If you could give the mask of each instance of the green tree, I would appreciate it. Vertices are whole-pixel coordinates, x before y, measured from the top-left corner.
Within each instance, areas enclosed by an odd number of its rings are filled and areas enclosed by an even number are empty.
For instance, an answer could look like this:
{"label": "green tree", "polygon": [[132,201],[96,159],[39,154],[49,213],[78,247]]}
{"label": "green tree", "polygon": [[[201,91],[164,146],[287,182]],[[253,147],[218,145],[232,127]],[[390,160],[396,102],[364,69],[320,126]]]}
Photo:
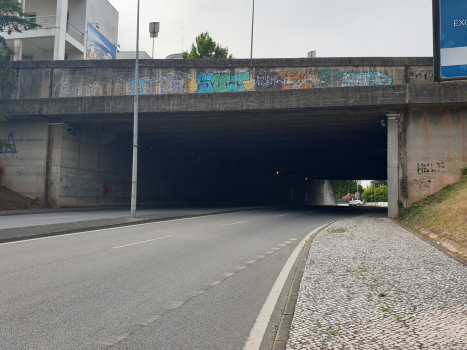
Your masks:
{"label": "green tree", "polygon": [[223,48],[215,42],[213,40],[207,31],[197,36],[194,43],[192,44],[190,52],[183,52],[183,59],[217,58],[222,59],[229,58],[233,58],[232,55],[228,55],[228,47]]}
{"label": "green tree", "polygon": [[[14,0],[0,0],[0,24],[1,32],[9,34],[16,32],[20,33],[24,30],[34,29],[40,26],[35,23],[31,22],[26,19],[21,4]],[[13,53],[9,48],[4,37],[0,35],[0,90],[11,88],[14,86],[17,75],[15,71],[10,68],[9,58]],[[0,139],[0,149],[7,147],[12,147],[4,140]],[[8,117],[0,111],[0,122],[4,122]]]}
{"label": "green tree", "polygon": [[[336,199],[340,199],[349,193],[355,194],[357,191],[357,184],[355,181],[351,180],[331,180],[330,183],[336,198]],[[359,193],[363,193],[363,187],[360,185],[358,185],[358,191]]]}
{"label": "green tree", "polygon": [[375,182],[373,182],[365,188],[364,193],[363,191],[362,199],[363,199],[368,202],[387,202],[388,200],[388,190],[387,186],[379,186],[378,188],[378,181],[376,181],[377,186],[375,190]]}

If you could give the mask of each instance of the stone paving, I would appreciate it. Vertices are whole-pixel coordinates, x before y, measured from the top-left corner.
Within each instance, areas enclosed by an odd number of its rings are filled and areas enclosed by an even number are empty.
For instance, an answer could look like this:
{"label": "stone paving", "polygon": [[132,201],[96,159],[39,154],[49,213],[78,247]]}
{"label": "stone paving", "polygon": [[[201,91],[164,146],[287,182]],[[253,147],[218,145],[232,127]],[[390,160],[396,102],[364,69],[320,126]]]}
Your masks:
{"label": "stone paving", "polygon": [[319,234],[312,243],[302,281],[288,342],[287,349],[392,349],[467,349],[467,266],[453,259],[388,219],[360,217],[338,221]]}

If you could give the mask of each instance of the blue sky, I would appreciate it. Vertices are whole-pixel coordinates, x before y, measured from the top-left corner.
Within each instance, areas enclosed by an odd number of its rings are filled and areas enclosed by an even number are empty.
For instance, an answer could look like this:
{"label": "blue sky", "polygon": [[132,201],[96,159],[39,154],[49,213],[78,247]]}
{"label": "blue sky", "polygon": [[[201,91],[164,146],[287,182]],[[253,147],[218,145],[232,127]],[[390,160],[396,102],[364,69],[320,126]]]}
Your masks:
{"label": "blue sky", "polygon": [[[307,51],[316,50],[319,57],[398,56],[432,56],[432,27],[431,0],[288,0],[255,0],[255,31],[253,57],[258,58],[281,58],[306,57]],[[252,0],[221,1],[217,0],[177,0],[165,1],[141,0],[141,49],[151,54],[152,41],[149,37],[148,26],[151,21],[160,22],[161,28],[155,47],[155,58],[162,58],[182,50],[182,21],[184,29],[183,49],[187,50],[198,34],[207,30],[215,40],[223,46],[228,46],[229,52],[236,58],[249,58],[250,54],[251,20]],[[137,0],[109,0],[120,13],[119,40],[121,51],[134,51],[136,39],[136,8]]]}

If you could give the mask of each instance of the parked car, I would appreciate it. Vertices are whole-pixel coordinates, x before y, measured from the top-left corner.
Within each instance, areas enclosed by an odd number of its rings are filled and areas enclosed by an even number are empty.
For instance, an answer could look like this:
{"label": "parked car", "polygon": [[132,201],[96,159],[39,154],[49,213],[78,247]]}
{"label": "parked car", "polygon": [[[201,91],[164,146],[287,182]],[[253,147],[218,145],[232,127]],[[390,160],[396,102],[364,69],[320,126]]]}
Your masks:
{"label": "parked car", "polygon": [[349,201],[349,206],[362,206],[363,204],[361,200],[353,200]]}

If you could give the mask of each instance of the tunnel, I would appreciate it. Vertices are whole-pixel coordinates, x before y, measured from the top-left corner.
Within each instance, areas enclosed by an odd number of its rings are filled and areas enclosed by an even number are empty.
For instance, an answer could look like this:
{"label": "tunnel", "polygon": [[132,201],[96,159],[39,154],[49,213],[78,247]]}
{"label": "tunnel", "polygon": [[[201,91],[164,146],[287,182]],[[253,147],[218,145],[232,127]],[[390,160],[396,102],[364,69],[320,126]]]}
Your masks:
{"label": "tunnel", "polygon": [[[139,115],[138,179],[138,203],[157,202],[182,203],[196,205],[287,205],[320,203],[313,199],[317,190],[326,180],[387,179],[387,138],[386,117],[383,112],[359,113],[345,112],[329,114],[303,111],[279,112],[265,111],[253,113],[164,115],[145,113]],[[120,162],[126,173],[131,173],[131,151],[133,127],[133,115],[119,116],[117,120],[87,119],[67,122],[84,131],[90,127],[115,136],[123,152],[119,154]]]}

